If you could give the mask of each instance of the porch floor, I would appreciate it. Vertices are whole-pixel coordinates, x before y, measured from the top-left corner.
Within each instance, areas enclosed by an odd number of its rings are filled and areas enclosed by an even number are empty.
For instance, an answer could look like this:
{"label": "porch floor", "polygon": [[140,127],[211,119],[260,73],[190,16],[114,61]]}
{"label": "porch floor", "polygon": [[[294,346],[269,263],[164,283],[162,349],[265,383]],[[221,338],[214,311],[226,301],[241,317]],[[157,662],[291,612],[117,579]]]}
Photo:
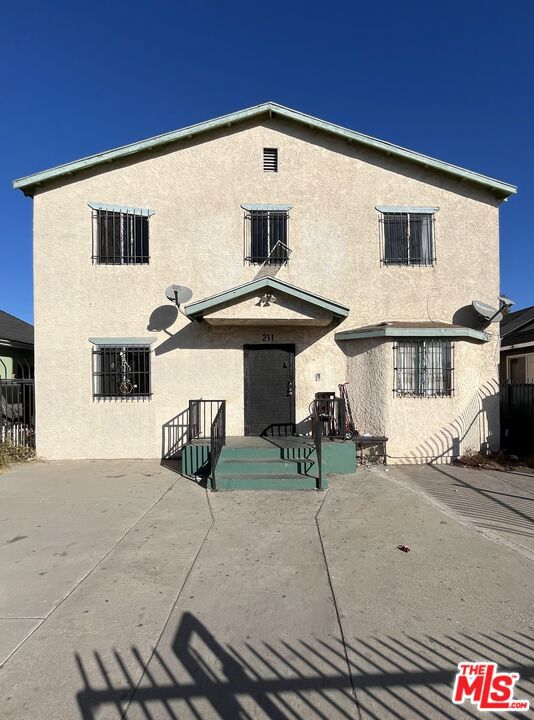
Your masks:
{"label": "porch floor", "polygon": [[[225,446],[231,448],[256,448],[263,449],[272,447],[287,448],[315,448],[312,439],[308,437],[294,436],[267,437],[255,436],[227,436]],[[199,438],[191,441],[190,445],[210,445],[210,438]],[[331,440],[328,438],[322,438],[322,444],[330,444],[337,443],[341,444],[346,441],[340,440]]]}

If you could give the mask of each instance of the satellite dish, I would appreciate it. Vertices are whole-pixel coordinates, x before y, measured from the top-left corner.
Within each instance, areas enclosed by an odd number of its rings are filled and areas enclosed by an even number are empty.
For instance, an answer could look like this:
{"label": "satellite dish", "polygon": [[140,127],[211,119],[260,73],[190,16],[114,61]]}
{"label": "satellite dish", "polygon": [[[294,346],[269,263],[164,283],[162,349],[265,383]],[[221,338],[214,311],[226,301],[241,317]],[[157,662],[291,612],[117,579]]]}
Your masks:
{"label": "satellite dish", "polygon": [[471,302],[475,311],[481,318],[487,322],[500,322],[503,316],[501,310],[480,301],[475,300]]}
{"label": "satellite dish", "polygon": [[172,302],[179,306],[184,303],[191,299],[193,294],[191,289],[184,286],[174,284],[167,287],[165,293],[166,297]]}

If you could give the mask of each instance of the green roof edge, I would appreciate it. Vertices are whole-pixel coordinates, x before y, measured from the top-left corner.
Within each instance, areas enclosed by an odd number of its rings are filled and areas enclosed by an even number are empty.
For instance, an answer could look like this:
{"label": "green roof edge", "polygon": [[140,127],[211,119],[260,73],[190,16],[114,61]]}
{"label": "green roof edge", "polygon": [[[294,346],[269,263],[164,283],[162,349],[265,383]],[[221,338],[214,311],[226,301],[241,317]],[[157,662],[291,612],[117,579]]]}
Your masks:
{"label": "green roof edge", "polygon": [[419,327],[386,326],[367,330],[352,330],[342,331],[335,334],[335,340],[340,341],[386,337],[384,338],[417,337],[426,338],[430,337],[463,338],[486,342],[490,339],[485,332],[465,327]]}
{"label": "green roof edge", "polygon": [[346,318],[351,310],[342,304],[327,299],[278,279],[271,276],[264,276],[230,289],[187,305],[184,310],[187,317],[193,320],[200,320],[206,310],[211,310],[232,300],[237,300],[256,291],[268,288],[282,292],[315,305],[329,311],[338,318]]}
{"label": "green roof edge", "polygon": [[356,142],[458,177],[484,186],[499,192],[505,197],[517,193],[517,188],[513,185],[489,177],[378,139],[272,102],[267,102],[258,105],[143,140],[89,156],[14,180],[13,187],[29,194],[34,186],[99,165],[167,144],[185,138],[191,138],[198,134],[236,123],[267,113],[300,122],[313,128],[331,133],[350,141]]}

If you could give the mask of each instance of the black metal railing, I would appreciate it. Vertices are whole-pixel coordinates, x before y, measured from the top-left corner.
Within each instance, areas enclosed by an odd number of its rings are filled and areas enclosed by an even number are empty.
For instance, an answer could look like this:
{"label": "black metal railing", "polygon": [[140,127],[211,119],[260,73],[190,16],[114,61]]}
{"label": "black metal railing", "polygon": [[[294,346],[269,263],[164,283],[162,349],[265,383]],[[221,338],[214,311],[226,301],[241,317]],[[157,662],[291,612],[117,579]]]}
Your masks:
{"label": "black metal railing", "polygon": [[211,491],[217,491],[216,478],[216,468],[223,447],[226,443],[226,401],[222,401],[211,426],[210,441],[210,455],[211,477]]}
{"label": "black metal railing", "polygon": [[316,453],[317,479],[317,489],[322,491],[322,448],[323,426],[323,421],[321,418],[321,414],[318,400],[314,400],[311,405],[311,420],[312,438]]}
{"label": "black metal railing", "polygon": [[277,265],[286,264],[289,258],[290,252],[288,244],[288,224],[289,216],[287,211],[261,210],[252,210],[245,213],[244,252],[244,261],[253,264],[260,264]]}
{"label": "black metal railing", "polygon": [[212,400],[196,399],[189,401],[188,412],[188,418],[187,443],[199,439],[209,439],[211,436],[211,428],[215,418],[221,406],[226,401],[218,400]]}
{"label": "black metal railing", "polygon": [[6,363],[0,359],[0,442],[5,442],[17,446],[35,448],[35,399],[33,369],[26,361],[20,362],[14,362],[13,367],[9,373]]}

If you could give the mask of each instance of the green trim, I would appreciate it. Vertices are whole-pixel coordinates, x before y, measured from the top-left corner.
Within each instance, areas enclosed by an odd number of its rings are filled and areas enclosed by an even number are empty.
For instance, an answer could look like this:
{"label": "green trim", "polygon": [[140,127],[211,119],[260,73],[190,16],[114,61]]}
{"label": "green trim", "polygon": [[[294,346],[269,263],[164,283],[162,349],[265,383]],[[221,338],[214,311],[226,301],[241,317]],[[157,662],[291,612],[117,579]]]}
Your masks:
{"label": "green trim", "polygon": [[152,345],[158,338],[151,336],[149,337],[92,337],[88,338],[89,342],[99,346],[117,346]]}
{"label": "green trim", "polygon": [[370,329],[358,329],[339,332],[335,334],[335,341],[355,340],[371,338],[384,338],[419,337],[426,338],[430,337],[468,339],[476,340],[485,342],[489,341],[489,337],[487,333],[469,328],[465,327],[413,327],[385,326],[380,328]]}
{"label": "green trim", "polygon": [[260,210],[269,211],[269,210],[276,211],[284,211],[292,209],[294,207],[291,205],[287,205],[265,204],[250,204],[242,204],[240,208],[250,211]]}
{"label": "green trim", "polygon": [[423,214],[433,214],[439,211],[439,207],[429,207],[407,206],[376,206],[376,210],[382,213],[400,213]]}
{"label": "green trim", "polygon": [[73,173],[159,147],[183,139],[188,140],[202,133],[222,128],[260,116],[276,116],[303,124],[313,129],[324,131],[342,138],[422,165],[428,168],[448,173],[461,179],[472,181],[499,193],[504,198],[516,193],[518,188],[510,184],[489,177],[436,159],[340,126],[291,109],[272,102],[266,102],[253,107],[150,138],[146,140],[119,147],[20,178],[13,182],[13,187],[21,190],[30,195],[34,192],[36,186]]}
{"label": "green trim", "polygon": [[268,289],[283,292],[289,295],[331,312],[336,318],[343,318],[348,316],[350,309],[345,306],[312,293],[270,276],[265,276],[228,290],[185,306],[185,315],[193,320],[201,320],[205,311],[212,311],[224,304],[251,294]]}
{"label": "green trim", "polygon": [[89,207],[96,210],[104,210],[117,212],[137,215],[138,216],[151,216],[155,214],[155,211],[151,209],[128,206],[115,205],[95,202],[87,202]]}

